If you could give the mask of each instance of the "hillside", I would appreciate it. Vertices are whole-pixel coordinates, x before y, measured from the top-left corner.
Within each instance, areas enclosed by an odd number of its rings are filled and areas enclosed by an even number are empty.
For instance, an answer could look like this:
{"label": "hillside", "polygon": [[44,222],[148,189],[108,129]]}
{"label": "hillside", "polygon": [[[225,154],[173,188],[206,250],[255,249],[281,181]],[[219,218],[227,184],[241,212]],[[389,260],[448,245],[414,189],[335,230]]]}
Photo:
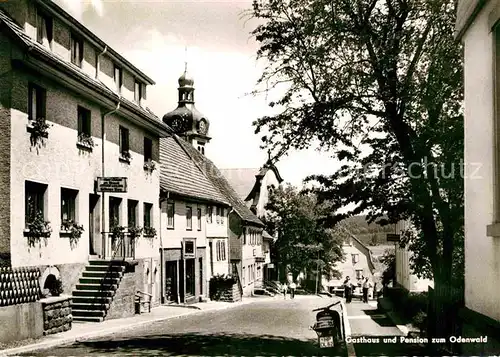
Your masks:
{"label": "hillside", "polygon": [[369,246],[393,244],[392,242],[387,242],[386,235],[388,233],[394,233],[395,226],[393,225],[382,226],[375,223],[368,224],[364,215],[359,215],[348,218],[344,221],[349,224],[349,229],[351,232],[353,234],[365,244]]}

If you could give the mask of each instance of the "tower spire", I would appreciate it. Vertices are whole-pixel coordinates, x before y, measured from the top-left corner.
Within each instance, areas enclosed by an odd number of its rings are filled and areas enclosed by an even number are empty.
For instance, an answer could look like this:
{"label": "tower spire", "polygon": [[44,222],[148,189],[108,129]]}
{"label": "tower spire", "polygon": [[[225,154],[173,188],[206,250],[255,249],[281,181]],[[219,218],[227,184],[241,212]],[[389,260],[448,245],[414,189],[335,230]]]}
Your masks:
{"label": "tower spire", "polygon": [[187,44],[185,47],[185,71],[183,72],[187,73],[187,67],[188,63],[187,58]]}

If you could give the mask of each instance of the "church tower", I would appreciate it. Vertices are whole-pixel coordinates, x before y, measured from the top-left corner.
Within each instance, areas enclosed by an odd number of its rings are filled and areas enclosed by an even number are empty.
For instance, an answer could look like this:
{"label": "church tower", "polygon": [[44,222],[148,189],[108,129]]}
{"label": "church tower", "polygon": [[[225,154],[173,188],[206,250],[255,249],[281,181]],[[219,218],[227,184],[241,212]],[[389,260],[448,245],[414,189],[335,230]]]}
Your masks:
{"label": "church tower", "polygon": [[206,144],[212,139],[208,135],[209,123],[208,119],[196,109],[194,99],[194,79],[188,74],[186,62],[184,72],[178,80],[178,105],[176,109],[168,113],[163,116],[163,122],[171,127],[175,133],[182,137],[197,149],[204,156]]}

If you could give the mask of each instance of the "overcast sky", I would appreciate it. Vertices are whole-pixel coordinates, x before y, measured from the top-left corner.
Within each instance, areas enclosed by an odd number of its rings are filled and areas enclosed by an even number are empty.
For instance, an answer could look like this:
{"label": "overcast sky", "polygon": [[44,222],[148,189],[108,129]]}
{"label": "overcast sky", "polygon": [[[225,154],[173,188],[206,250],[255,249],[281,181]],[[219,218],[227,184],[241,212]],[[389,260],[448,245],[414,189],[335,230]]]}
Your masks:
{"label": "overcast sky", "polygon": [[[254,132],[252,121],[268,111],[265,97],[244,96],[253,89],[262,69],[262,64],[257,63],[255,54],[258,47],[249,34],[255,24],[241,19],[241,12],[251,6],[251,0],[220,0],[214,1],[192,0],[175,1],[167,0],[54,0],[102,39],[157,82],[148,92],[149,107],[160,117],[177,107],[177,80],[184,70],[184,63],[187,56],[188,70],[194,77],[196,107],[209,119],[211,140],[206,149],[206,155],[220,168],[250,168],[262,166],[267,157],[266,152],[259,149],[260,139]],[[334,160],[312,149],[307,151],[294,152],[279,162],[277,166],[284,180],[299,186],[303,178],[310,174],[331,172],[338,166]]]}

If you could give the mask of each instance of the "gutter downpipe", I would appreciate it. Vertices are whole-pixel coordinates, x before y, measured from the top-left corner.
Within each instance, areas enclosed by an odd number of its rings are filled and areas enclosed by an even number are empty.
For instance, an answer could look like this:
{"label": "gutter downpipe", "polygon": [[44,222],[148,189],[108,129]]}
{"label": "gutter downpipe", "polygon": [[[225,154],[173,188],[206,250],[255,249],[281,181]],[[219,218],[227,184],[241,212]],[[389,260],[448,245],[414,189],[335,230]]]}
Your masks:
{"label": "gutter downpipe", "polygon": [[[232,265],[231,256],[231,250],[230,252],[231,246],[231,241],[230,234],[228,234],[228,254],[229,258],[228,273],[230,275],[232,275],[231,269]],[[231,209],[228,214],[227,221],[229,233],[231,231],[230,226],[230,215],[235,212],[233,208],[231,206]]]}
{"label": "gutter downpipe", "polygon": [[[101,162],[102,168],[101,166],[102,172],[101,170],[102,177],[105,177],[105,143],[106,139],[105,126],[105,119],[107,116],[116,112],[120,109],[121,102],[121,98],[119,98],[116,108],[101,115]],[[106,227],[105,222],[106,224],[105,216],[106,218],[105,211],[105,192],[101,192],[101,218],[102,224],[101,222],[102,228],[102,259],[106,259]]]}
{"label": "gutter downpipe", "polygon": [[166,198],[160,198],[160,208],[159,206],[160,213],[159,217],[160,217],[159,223],[160,227],[159,226],[160,232],[159,230],[160,240],[160,266],[161,270],[160,277],[160,290],[161,298],[160,296],[161,302],[162,304],[166,303],[165,298],[165,288],[164,279],[161,278],[164,277],[164,259],[163,238],[164,238],[162,232],[163,232],[162,221],[162,203],[166,201],[170,198],[169,192],[167,190],[166,194]]}

